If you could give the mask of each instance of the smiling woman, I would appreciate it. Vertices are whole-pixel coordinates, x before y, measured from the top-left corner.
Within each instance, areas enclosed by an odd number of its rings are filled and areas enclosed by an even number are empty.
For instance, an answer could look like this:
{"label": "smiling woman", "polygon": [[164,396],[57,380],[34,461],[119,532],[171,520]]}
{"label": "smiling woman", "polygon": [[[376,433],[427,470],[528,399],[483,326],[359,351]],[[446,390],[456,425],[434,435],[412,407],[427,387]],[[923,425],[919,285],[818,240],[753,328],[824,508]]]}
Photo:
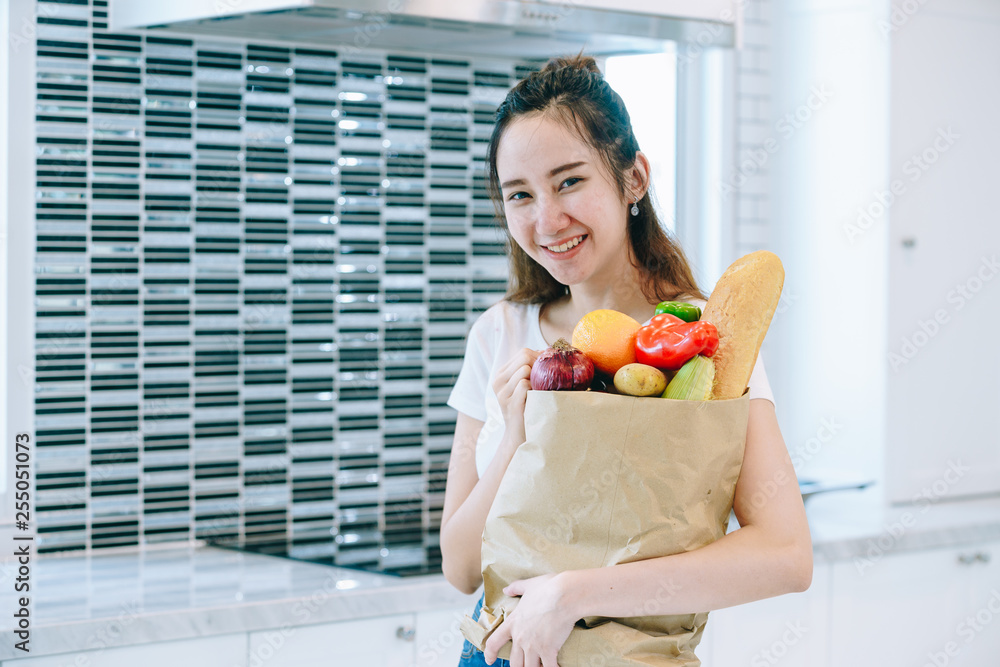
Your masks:
{"label": "smiling woman", "polygon": [[[484,526],[514,454],[526,441],[524,413],[531,369],[542,350],[559,338],[570,339],[576,323],[591,310],[612,309],[643,323],[652,317],[657,303],[668,300],[705,301],[681,248],[660,223],[650,197],[650,162],[637,143],[624,102],[605,80],[592,58],[555,59],[516,85],[500,107],[487,155],[487,185],[506,238],[511,275],[506,298],[486,311],[471,328],[463,366],[448,404],[459,411],[449,468],[441,526],[442,567],[447,580],[469,594],[481,586]],[[778,425],[760,356],[751,376],[744,456],[731,505],[741,528],[699,549],[605,567],[547,572],[508,584],[504,594],[519,598],[516,608],[497,626],[480,653],[467,644],[462,666],[492,662],[508,642],[512,666],[556,666],[557,655],[580,619],[633,617],[658,583],[685,582],[657,612],[670,615],[709,611],[809,587],[813,554],[798,485],[782,483],[762,506],[751,499],[775,479],[796,479]],[[658,655],[654,661],[612,663],[695,667],[699,662],[687,648],[680,655]]]}
{"label": "smiling woman", "polygon": [[[509,232],[519,247],[558,282],[564,285],[587,283],[614,284],[612,278],[621,268],[621,249],[626,247],[626,204],[595,149],[583,142],[560,121],[545,115],[540,114],[515,120],[509,127],[497,156],[497,173],[516,176],[501,185],[504,212]],[[649,169],[644,158],[640,157],[634,180],[629,184],[637,199]]]}
{"label": "smiling woman", "polygon": [[[665,231],[652,205],[649,160],[639,149],[628,112],[621,97],[606,82],[592,59],[586,58],[580,66],[550,70],[550,76],[526,78],[501,107],[488,151],[487,186],[508,237],[511,277],[507,298],[514,302],[547,304],[568,295],[570,283],[552,275],[538,258],[583,235],[580,246],[596,245],[590,231],[606,236],[604,254],[625,251],[625,289],[635,300],[633,307],[644,312],[650,302],[677,298],[685,295],[704,298],[679,247]],[[548,235],[525,245],[519,236],[533,219],[538,222],[534,235]],[[611,288],[617,281],[597,283],[606,266],[597,266],[596,284]],[[580,226],[565,226],[565,221],[577,215]],[[559,211],[558,206],[573,206],[571,211]],[[547,196],[557,187],[560,197]],[[594,229],[586,229],[585,221],[592,221]],[[597,207],[592,211],[582,211],[583,207]]]}

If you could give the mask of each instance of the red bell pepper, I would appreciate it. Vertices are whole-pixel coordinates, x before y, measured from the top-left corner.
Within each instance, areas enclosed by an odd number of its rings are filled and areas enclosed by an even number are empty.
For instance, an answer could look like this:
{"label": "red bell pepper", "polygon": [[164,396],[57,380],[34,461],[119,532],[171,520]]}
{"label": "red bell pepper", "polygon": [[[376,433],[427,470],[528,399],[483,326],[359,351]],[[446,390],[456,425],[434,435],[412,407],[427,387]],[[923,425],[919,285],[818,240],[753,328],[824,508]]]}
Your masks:
{"label": "red bell pepper", "polygon": [[663,313],[653,316],[649,323],[638,330],[636,341],[636,358],[637,362],[665,370],[678,370],[689,360],[699,354],[710,358],[718,348],[719,338],[716,327],[708,321],[687,322],[669,313]]}

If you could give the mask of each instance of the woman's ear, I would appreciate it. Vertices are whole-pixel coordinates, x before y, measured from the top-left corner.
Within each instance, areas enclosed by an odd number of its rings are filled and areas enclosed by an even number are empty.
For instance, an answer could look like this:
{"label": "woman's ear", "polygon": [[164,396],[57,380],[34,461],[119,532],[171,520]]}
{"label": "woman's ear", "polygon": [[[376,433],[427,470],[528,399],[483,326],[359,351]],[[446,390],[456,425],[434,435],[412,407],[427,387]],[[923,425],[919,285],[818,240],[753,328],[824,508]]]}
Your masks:
{"label": "woman's ear", "polygon": [[629,173],[629,179],[628,186],[633,198],[637,196],[640,200],[648,190],[650,181],[650,164],[646,156],[641,151],[637,151],[635,161]]}

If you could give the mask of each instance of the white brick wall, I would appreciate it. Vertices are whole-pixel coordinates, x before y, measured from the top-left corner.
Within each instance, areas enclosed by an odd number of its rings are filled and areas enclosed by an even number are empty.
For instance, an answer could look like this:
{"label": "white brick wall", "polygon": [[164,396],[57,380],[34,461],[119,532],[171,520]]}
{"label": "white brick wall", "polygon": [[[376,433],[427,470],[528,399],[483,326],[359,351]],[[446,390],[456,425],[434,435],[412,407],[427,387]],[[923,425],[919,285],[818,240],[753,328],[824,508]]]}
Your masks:
{"label": "white brick wall", "polygon": [[771,0],[748,0],[744,6],[744,48],[737,52],[736,77],[737,124],[736,129],[737,153],[736,172],[740,177],[735,194],[735,251],[738,256],[769,246],[769,165],[772,156],[764,150],[764,142],[770,138],[780,141],[780,137],[770,125],[770,70]]}

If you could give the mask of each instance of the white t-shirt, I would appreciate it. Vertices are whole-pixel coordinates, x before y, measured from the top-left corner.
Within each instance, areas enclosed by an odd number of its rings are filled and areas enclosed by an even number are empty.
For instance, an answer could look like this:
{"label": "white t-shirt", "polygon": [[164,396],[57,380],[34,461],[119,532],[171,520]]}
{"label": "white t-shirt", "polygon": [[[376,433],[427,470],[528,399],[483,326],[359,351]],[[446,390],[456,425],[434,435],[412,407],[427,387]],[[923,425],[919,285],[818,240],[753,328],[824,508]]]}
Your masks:
{"label": "white t-shirt", "polygon": [[[449,406],[485,423],[476,443],[476,464],[478,475],[482,476],[496,452],[504,431],[504,423],[500,407],[492,386],[493,375],[522,348],[543,350],[550,346],[542,336],[539,320],[540,304],[518,304],[503,300],[481,314],[472,327],[468,336],[465,357],[459,376],[447,402]],[[774,401],[762,360],[759,353],[748,384],[750,399],[761,398]],[[703,307],[706,302],[693,299],[692,304]]]}

